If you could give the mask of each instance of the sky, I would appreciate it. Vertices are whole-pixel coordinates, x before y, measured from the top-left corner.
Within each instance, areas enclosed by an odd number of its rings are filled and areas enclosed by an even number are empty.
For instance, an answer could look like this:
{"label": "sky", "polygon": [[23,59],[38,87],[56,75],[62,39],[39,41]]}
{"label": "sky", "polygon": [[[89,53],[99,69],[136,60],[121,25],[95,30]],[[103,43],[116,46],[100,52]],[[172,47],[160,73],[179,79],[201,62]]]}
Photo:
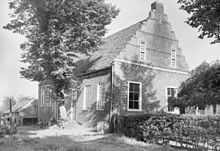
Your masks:
{"label": "sky", "polygon": [[[0,100],[5,96],[12,96],[16,97],[23,96],[29,96],[37,98],[38,96],[38,82],[32,82],[22,78],[19,73],[20,68],[22,65],[20,61],[21,51],[19,46],[25,39],[21,36],[13,33],[2,28],[6,24],[9,22],[9,17],[8,0],[1,0],[0,3],[0,63]],[[179,5],[175,2],[178,0],[160,0],[164,3],[165,11],[179,41],[180,47],[181,47],[191,70],[200,64],[205,60],[210,62],[220,58],[220,44],[211,45],[210,40],[206,39],[201,40],[197,37],[198,35],[197,29],[192,28],[184,22],[188,15],[180,9],[179,11]],[[111,34],[117,31],[135,23],[146,18],[147,18],[150,9],[150,5],[154,0],[105,0],[110,3],[111,3],[120,9],[120,13],[118,17],[114,19],[111,25],[107,26],[108,30],[107,35]]]}

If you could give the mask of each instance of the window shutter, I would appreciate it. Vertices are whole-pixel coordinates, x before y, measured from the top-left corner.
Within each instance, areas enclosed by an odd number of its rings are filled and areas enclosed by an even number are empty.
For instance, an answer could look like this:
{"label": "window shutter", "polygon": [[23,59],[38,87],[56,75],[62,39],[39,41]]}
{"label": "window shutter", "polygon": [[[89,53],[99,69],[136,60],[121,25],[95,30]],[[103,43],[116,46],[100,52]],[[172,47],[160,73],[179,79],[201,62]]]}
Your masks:
{"label": "window shutter", "polygon": [[104,110],[104,87],[103,83],[99,83],[97,86],[97,96],[96,109],[99,110]]}

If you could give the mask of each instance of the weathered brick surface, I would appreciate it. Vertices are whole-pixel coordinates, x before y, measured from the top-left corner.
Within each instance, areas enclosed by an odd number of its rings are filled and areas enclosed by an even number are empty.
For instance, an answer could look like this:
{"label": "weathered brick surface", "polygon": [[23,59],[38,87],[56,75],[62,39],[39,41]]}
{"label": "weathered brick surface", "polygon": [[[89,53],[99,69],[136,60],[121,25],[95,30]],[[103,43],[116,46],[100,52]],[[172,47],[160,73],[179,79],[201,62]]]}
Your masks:
{"label": "weathered brick surface", "polygon": [[[149,17],[144,21],[143,22],[141,28],[134,34],[132,38],[128,41],[126,46],[117,58],[132,61],[136,61],[139,57],[139,41],[141,40],[145,41],[146,45],[147,52],[146,55],[146,59],[143,63],[149,63],[153,65],[153,66],[157,66],[167,68],[180,70],[184,71],[188,71],[188,66],[186,62],[185,58],[181,49],[179,46],[179,43],[177,39],[170,23],[168,22],[166,14],[165,15],[163,11],[158,12],[153,10],[150,13]],[[171,62],[170,58],[172,49],[176,50],[177,56],[177,65],[175,68],[171,67],[170,62]]]}
{"label": "weathered brick surface", "polygon": [[[173,87],[178,88],[183,81],[189,76],[184,74],[179,73],[175,73],[157,70],[153,70],[152,71],[155,76],[153,80],[152,81],[152,87],[147,86],[149,85],[144,85],[144,81],[141,80],[136,78],[135,73],[138,74],[138,71],[134,70],[134,75],[133,77],[129,75],[125,75],[121,67],[122,65],[127,63],[115,62],[114,71],[114,82],[117,86],[120,80],[121,82],[120,90],[119,88],[115,91],[120,91],[119,96],[113,101],[120,101],[121,105],[120,106],[120,112],[123,113],[134,113],[127,110],[128,96],[128,81],[140,82],[142,83],[142,91],[143,89],[145,87],[149,87],[151,90],[156,92],[155,95],[155,99],[153,100],[148,100],[152,102],[156,101],[160,101],[158,110],[164,108],[165,112],[167,108],[167,102],[166,89],[169,87]],[[142,99],[142,110],[143,112],[147,111],[148,107],[144,105],[144,104],[146,100]],[[140,67],[144,70],[152,70],[150,69],[146,67]],[[148,74],[144,75],[142,76],[148,76],[146,75]],[[146,92],[141,91],[144,93]]]}
{"label": "weathered brick surface", "polygon": [[[154,67],[159,67],[163,69],[168,69],[167,71],[159,70],[154,70],[155,75],[155,79],[153,81],[153,88],[156,92],[156,96],[160,103],[161,109],[167,107],[167,103],[166,88],[171,87],[178,88],[183,81],[187,79],[189,75],[187,74],[188,70],[188,66],[186,60],[180,47],[179,48],[179,43],[173,30],[172,27],[167,18],[167,16],[162,8],[156,6],[156,10],[151,10],[149,17],[143,22],[141,27],[128,42],[124,49],[121,52],[116,59],[115,68],[115,74],[123,80],[126,87],[126,84],[129,79],[125,78],[118,62],[136,63],[142,65],[151,65]],[[139,59],[140,52],[139,41],[141,40],[145,41],[146,45],[146,60],[141,62]],[[171,50],[176,50],[176,56],[177,54],[176,63],[176,67],[171,67]],[[127,104],[127,97],[126,94],[123,98],[123,102]],[[127,89],[122,89],[123,93],[127,94]],[[125,105],[122,106],[123,110],[126,111]],[[179,71],[182,71],[186,73],[180,73]],[[136,78],[134,76],[133,80]]]}
{"label": "weathered brick surface", "polygon": [[157,95],[158,100],[160,100],[160,103],[161,107],[166,107],[168,105],[167,102],[166,89],[169,87],[179,88],[179,87],[182,82],[188,78],[188,75],[183,74],[173,73],[161,71],[154,71],[156,72],[156,76],[153,82],[154,89],[157,91],[156,97]]}

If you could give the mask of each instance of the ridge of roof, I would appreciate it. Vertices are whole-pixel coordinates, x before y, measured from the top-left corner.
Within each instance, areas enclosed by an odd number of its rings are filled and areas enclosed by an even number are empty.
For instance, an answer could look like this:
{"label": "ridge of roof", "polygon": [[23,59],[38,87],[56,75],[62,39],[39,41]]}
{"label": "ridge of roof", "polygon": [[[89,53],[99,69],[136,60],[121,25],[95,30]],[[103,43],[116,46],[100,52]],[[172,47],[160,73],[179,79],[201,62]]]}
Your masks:
{"label": "ridge of roof", "polygon": [[108,39],[116,35],[121,33],[126,32],[126,31],[138,26],[139,25],[140,25],[145,21],[148,19],[143,19],[145,20],[142,20],[134,24],[129,25],[129,26],[122,29],[110,35],[103,39]]}

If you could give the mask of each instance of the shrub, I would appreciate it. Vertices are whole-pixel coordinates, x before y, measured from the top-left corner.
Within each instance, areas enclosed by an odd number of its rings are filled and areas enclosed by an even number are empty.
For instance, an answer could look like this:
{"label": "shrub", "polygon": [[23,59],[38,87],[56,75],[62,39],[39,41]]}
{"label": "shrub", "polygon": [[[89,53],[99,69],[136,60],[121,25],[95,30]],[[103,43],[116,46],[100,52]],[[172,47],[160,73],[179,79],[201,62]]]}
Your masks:
{"label": "shrub", "polygon": [[124,135],[129,137],[133,137],[139,140],[146,142],[162,144],[166,144],[172,141],[174,141],[179,144],[183,145],[184,144],[188,146],[195,147],[201,147],[201,143],[208,144],[210,141],[215,142],[220,135],[220,117],[199,117],[183,116],[163,113],[161,114],[148,114],[128,116],[122,116],[119,118],[121,125],[118,132],[125,134]]}

